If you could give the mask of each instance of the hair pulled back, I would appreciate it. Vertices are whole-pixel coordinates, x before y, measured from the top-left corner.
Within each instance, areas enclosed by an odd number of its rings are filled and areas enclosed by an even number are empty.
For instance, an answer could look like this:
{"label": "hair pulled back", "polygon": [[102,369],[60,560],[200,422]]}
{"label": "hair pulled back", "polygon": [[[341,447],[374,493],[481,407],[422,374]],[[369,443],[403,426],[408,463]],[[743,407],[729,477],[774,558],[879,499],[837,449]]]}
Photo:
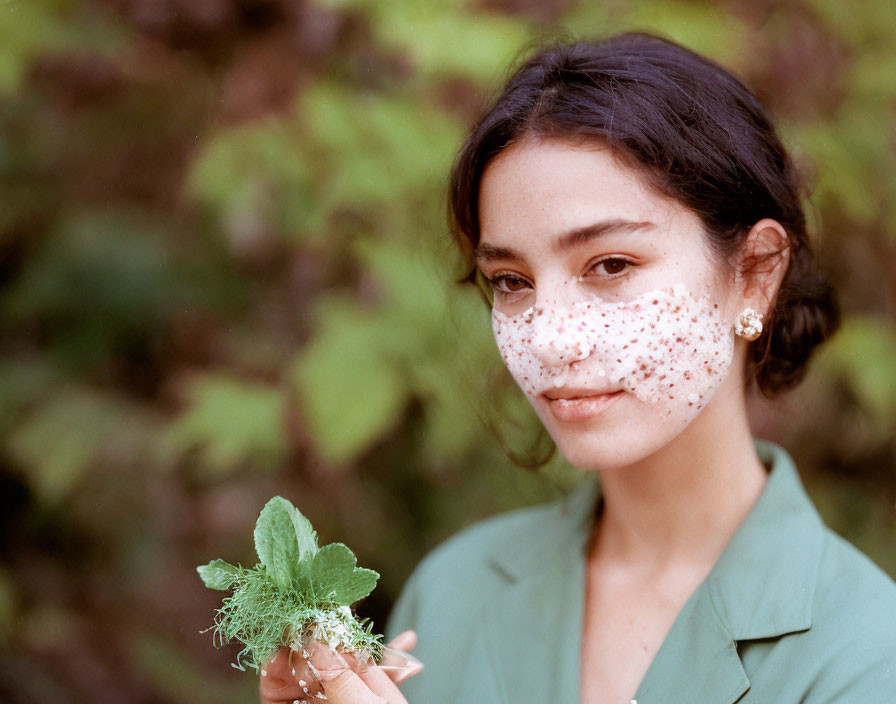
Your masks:
{"label": "hair pulled back", "polygon": [[789,242],[789,264],[762,336],[752,344],[752,367],[760,391],[770,396],[800,382],[813,349],[836,330],[840,318],[832,287],[816,266],[809,244],[799,178],[766,110],[743,84],[721,66],[670,41],[646,34],[627,33],[603,41],[551,46],[538,51],[516,71],[498,97],[473,128],[457,156],[451,176],[450,208],[456,240],[471,265],[479,237],[478,207],[480,184],[485,168],[503,149],[525,138],[557,138],[595,140],[604,143],[626,164],[639,170],[655,189],[691,208],[701,219],[711,247],[725,259],[739,252],[753,224],[764,218],[776,219],[785,229]]}

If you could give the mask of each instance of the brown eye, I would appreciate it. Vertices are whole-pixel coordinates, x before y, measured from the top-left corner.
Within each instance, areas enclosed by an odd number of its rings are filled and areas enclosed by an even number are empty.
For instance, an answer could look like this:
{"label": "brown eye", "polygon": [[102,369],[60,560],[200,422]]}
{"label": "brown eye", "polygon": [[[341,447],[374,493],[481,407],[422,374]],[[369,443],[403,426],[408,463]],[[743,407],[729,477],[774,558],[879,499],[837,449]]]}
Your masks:
{"label": "brown eye", "polygon": [[527,287],[528,283],[523,279],[515,277],[506,277],[504,281],[504,285],[508,290],[515,291],[521,290]]}
{"label": "brown eye", "polygon": [[506,275],[502,275],[491,279],[491,284],[496,291],[507,293],[515,293],[524,290],[529,287],[529,283],[525,279],[518,277]]}
{"label": "brown eye", "polygon": [[629,261],[619,258],[609,258],[596,263],[595,268],[599,274],[607,276],[614,276],[623,273],[630,265]]}

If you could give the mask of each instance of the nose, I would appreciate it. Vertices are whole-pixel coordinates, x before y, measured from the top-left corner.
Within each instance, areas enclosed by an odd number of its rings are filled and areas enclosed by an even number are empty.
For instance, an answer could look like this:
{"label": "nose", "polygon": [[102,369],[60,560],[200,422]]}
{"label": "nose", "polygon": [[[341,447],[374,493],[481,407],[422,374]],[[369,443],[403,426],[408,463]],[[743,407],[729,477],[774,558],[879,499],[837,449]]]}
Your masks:
{"label": "nose", "polygon": [[538,307],[533,312],[532,344],[534,353],[545,366],[566,366],[589,357],[591,347],[574,316],[568,309],[559,309],[552,307]]}

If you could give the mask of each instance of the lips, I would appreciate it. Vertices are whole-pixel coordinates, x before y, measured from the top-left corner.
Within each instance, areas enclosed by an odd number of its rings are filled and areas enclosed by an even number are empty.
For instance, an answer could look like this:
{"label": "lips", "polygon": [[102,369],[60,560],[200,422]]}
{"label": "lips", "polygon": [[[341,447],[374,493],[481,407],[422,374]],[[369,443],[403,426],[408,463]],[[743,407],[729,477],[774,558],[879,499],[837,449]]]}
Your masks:
{"label": "lips", "polygon": [[569,388],[559,388],[546,391],[541,396],[557,420],[564,422],[581,422],[596,417],[615,403],[625,391],[619,390],[612,392],[597,392],[593,390]]}

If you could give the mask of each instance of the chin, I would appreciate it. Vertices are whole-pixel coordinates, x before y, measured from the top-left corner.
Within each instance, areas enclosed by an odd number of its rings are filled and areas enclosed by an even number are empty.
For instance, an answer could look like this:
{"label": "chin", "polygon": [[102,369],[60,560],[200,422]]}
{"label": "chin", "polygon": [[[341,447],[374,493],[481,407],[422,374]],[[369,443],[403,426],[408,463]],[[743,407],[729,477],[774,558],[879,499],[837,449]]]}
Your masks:
{"label": "chin", "polygon": [[632,398],[624,399],[599,417],[579,422],[563,422],[556,419],[544,405],[538,405],[536,409],[558,450],[572,466],[585,471],[600,471],[617,469],[635,465],[659,452],[678,437],[698,415],[698,411],[674,413],[664,405],[645,404]]}
{"label": "chin", "polygon": [[555,438],[555,442],[560,452],[571,465],[584,471],[606,471],[633,466],[655,454],[667,444],[666,439],[652,434],[652,437],[631,438],[620,438],[618,442],[604,436],[591,442],[591,438]]}

